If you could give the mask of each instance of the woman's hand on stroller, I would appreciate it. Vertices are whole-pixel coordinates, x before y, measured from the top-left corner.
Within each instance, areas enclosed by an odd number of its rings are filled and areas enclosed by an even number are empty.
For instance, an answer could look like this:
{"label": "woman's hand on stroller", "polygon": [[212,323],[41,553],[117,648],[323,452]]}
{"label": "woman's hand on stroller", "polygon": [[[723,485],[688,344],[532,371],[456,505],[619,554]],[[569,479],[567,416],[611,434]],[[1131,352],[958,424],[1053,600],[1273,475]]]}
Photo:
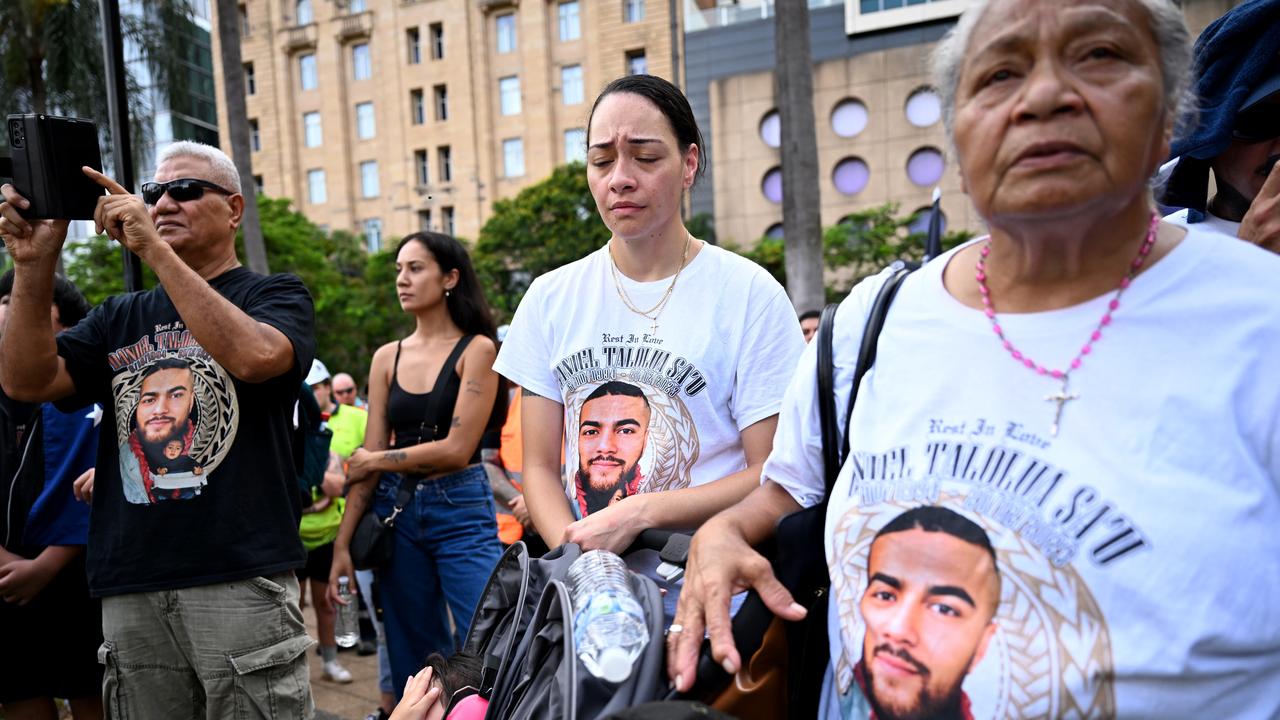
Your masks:
{"label": "woman's hand on stroller", "polygon": [[433,683],[432,668],[428,666],[408,679],[402,699],[390,716],[391,720],[423,720],[427,718],[444,718],[444,708],[440,702],[442,690],[439,683]]}
{"label": "woman's hand on stroller", "polygon": [[730,508],[709,520],[695,533],[691,542],[684,580],[673,625],[667,636],[667,665],[669,678],[678,692],[686,692],[693,686],[704,636],[710,638],[712,656],[730,675],[742,668],[742,660],[733,640],[729,602],[735,594],[750,589],[755,589],[767,607],[777,616],[793,621],[801,620],[807,612],[774,575],[769,560],[752,548],[749,533],[740,522],[745,514],[755,521],[778,513],[770,510],[761,516],[754,511],[775,503],[770,496],[782,492],[782,508],[790,498],[773,483],[768,483],[738,505]]}

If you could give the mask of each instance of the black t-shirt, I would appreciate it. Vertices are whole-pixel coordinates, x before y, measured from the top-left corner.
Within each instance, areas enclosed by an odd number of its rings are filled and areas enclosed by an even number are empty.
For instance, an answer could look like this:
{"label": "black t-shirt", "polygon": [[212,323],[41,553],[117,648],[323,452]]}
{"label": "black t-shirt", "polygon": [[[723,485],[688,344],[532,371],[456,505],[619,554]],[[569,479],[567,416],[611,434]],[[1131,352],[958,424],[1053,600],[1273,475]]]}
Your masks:
{"label": "black t-shirt", "polygon": [[291,444],[293,410],[305,367],[310,368],[314,351],[314,311],[311,297],[299,279],[290,275],[265,276],[238,267],[211,280],[212,288],[254,319],[280,330],[292,343],[296,363],[287,373],[255,385],[230,376],[190,335],[164,288],[109,298],[72,329],[57,336],[58,349],[76,386],[76,394],[58,405],[79,406],[95,400],[104,406],[87,555],[90,590],[96,596],[188,587],[277,573],[302,566],[306,557],[297,532],[301,511]]}

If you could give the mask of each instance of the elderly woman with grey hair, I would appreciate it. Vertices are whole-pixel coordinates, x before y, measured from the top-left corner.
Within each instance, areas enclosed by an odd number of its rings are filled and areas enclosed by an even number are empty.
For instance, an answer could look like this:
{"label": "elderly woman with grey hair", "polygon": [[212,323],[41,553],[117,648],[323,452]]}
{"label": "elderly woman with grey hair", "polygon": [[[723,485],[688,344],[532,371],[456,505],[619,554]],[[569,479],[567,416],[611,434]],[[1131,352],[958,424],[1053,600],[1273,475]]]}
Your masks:
{"label": "elderly woman with grey hair", "polygon": [[[935,259],[903,282],[878,340],[878,359],[861,383],[847,429],[851,450],[830,496],[823,549],[831,577],[828,662],[820,711],[828,718],[1163,716],[1276,717],[1280,709],[1280,374],[1273,369],[1280,352],[1280,259],[1242,242],[1160,222],[1147,187],[1180,118],[1190,67],[1189,37],[1178,8],[1165,0],[995,0],[969,9],[936,52],[937,81],[964,186],[990,233]],[[728,631],[730,594],[754,586],[777,616],[798,621],[805,613],[751,546],[770,535],[779,517],[824,499],[816,349],[809,347],[789,388],[760,487],[739,504],[709,520],[696,534],[668,652],[671,679],[680,690],[689,688],[705,629],[715,658],[732,673],[744,665]],[[868,311],[886,277],[865,280],[840,307],[834,323],[835,407],[845,407]]]}

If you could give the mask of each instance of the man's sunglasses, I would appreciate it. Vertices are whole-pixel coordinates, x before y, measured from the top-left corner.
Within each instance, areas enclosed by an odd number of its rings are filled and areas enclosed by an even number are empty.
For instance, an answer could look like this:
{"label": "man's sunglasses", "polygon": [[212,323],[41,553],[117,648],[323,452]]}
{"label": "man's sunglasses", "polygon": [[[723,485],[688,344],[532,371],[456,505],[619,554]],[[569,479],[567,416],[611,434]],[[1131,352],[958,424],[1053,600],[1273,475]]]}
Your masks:
{"label": "man's sunglasses", "polygon": [[343,395],[355,392],[355,388],[354,387],[350,388],[345,388],[343,389],[335,388],[333,393]]}
{"label": "man's sunglasses", "polygon": [[164,194],[168,194],[173,201],[182,202],[198,199],[202,197],[206,188],[230,196],[234,192],[206,180],[194,178],[180,178],[163,183],[148,182],[141,185],[143,201],[148,205],[152,206],[156,205]]}
{"label": "man's sunglasses", "polygon": [[1233,129],[1233,138],[1245,142],[1259,142],[1272,139],[1280,136],[1280,105],[1267,105],[1238,114]]}

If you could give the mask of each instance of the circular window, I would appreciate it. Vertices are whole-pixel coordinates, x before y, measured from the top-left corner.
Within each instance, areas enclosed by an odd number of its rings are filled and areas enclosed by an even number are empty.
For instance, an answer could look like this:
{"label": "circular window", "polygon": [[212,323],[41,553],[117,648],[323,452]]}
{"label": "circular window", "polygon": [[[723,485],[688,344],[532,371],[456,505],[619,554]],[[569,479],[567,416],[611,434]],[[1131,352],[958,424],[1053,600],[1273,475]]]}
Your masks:
{"label": "circular window", "polygon": [[938,122],[941,117],[941,102],[937,92],[930,88],[919,88],[910,95],[906,102],[905,113],[908,120],[914,126],[923,128],[928,127]]}
{"label": "circular window", "polygon": [[762,193],[766,199],[776,204],[781,203],[783,191],[782,184],[782,175],[780,167],[775,167],[766,172],[762,180],[761,187]]}
{"label": "circular window", "polygon": [[836,189],[844,195],[854,195],[862,191],[867,185],[869,178],[869,169],[867,165],[862,159],[853,157],[843,159],[835,166],[832,177]]}
{"label": "circular window", "polygon": [[780,134],[780,114],[775,110],[771,110],[761,119],[759,127],[759,133],[762,140],[766,145],[772,148],[779,148],[781,143]]}
{"label": "circular window", "polygon": [[774,223],[765,231],[764,236],[769,238],[780,239],[784,238],[784,227],[782,223]]}
{"label": "circular window", "polygon": [[943,154],[937,148],[925,147],[916,150],[910,156],[907,162],[907,174],[911,181],[918,186],[927,187],[935,185],[942,177],[945,166]]}
{"label": "circular window", "polygon": [[[924,234],[928,232],[932,207],[923,207],[916,210],[907,226],[909,234]],[[945,233],[947,228],[947,220],[944,212],[939,211],[940,223],[940,232]]]}
{"label": "circular window", "polygon": [[841,101],[836,105],[831,114],[831,124],[834,131],[839,136],[849,138],[856,136],[865,129],[868,121],[868,114],[866,106],[860,101],[855,99],[846,99]]}

